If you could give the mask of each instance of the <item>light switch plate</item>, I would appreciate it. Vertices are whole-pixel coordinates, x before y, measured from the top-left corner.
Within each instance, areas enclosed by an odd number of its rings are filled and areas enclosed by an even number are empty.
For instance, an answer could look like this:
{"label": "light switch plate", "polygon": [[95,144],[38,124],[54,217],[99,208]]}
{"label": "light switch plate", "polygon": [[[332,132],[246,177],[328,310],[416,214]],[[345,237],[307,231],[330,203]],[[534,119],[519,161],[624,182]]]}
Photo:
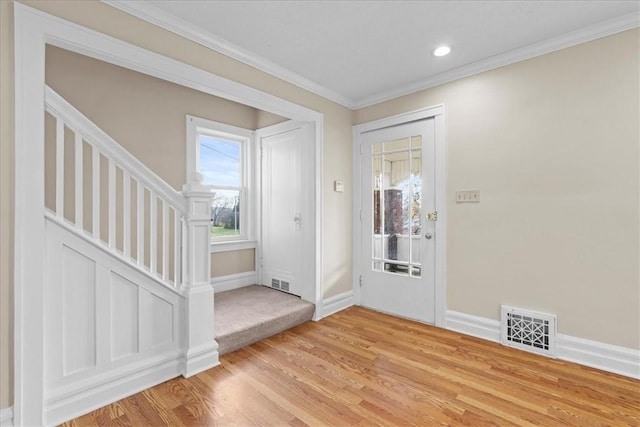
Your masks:
{"label": "light switch plate", "polygon": [[334,183],[334,191],[337,192],[344,192],[344,185],[343,181],[339,180],[335,180]]}
{"label": "light switch plate", "polygon": [[479,190],[475,189],[473,190],[460,190],[456,191],[456,203],[480,203],[480,194]]}

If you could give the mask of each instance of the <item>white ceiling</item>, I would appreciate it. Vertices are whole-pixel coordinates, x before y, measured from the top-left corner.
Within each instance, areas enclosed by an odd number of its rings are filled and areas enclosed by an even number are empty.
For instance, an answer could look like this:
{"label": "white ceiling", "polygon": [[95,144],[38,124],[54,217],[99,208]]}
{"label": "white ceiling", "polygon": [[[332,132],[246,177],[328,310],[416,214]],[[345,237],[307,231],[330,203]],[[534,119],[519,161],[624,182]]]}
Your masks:
{"label": "white ceiling", "polygon": [[[230,1],[154,0],[138,1],[105,0],[110,4],[231,56],[351,108],[360,107],[595,38],[638,26],[640,5],[639,1]],[[433,48],[446,43],[454,49],[450,55],[440,58],[432,56]]]}

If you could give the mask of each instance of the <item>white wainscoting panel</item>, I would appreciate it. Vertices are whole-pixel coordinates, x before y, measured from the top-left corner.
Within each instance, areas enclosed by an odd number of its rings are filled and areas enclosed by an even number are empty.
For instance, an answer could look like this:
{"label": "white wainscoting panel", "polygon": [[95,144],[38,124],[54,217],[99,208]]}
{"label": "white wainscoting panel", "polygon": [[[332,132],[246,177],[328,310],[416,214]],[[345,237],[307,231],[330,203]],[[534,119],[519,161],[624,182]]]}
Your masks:
{"label": "white wainscoting panel", "polygon": [[108,248],[80,236],[67,225],[48,218],[46,222],[46,254],[47,276],[45,306],[45,420],[47,424],[57,424],[178,375],[183,356],[178,331],[182,324],[180,307],[185,298],[175,290],[157,281],[110,253]]}
{"label": "white wainscoting panel", "polygon": [[147,331],[143,331],[141,335],[150,337],[149,346],[142,349],[143,350],[160,348],[172,344],[175,336],[174,331],[173,324],[176,317],[174,311],[174,305],[158,296],[148,291],[142,291],[142,300],[145,302],[141,311],[147,314],[144,318],[148,320],[144,326]]}
{"label": "white wainscoting panel", "polygon": [[319,318],[324,318],[347,308],[354,305],[354,294],[352,290],[333,296],[323,300],[322,307],[322,316]]}
{"label": "white wainscoting panel", "polygon": [[[622,347],[557,333],[557,358],[633,378],[640,379],[640,350]],[[500,321],[489,319],[449,310],[447,311],[446,328],[457,332],[500,343]]]}
{"label": "white wainscoting panel", "polygon": [[[61,255],[63,272],[58,288],[62,295],[62,314],[63,360],[63,376],[77,374],[96,367],[96,262],[67,245],[62,245],[62,250],[55,255]],[[48,319],[55,323],[57,319]]]}
{"label": "white wainscoting panel", "polygon": [[118,331],[111,334],[111,360],[116,361],[120,359],[134,354],[139,351],[139,289],[134,283],[115,273],[112,273],[111,282],[111,299],[118,302],[111,305],[111,325],[112,331]]}

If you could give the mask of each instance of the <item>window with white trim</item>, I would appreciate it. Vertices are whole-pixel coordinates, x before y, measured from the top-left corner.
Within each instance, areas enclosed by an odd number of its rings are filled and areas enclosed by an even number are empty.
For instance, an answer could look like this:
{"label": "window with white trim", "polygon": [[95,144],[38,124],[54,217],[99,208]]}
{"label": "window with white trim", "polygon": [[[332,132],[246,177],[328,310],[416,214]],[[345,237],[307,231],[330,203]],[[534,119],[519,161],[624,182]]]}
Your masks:
{"label": "window with white trim", "polygon": [[187,178],[195,171],[203,175],[203,184],[211,186],[214,194],[211,207],[211,242],[216,243],[244,241],[251,239],[251,219],[252,214],[250,168],[253,139],[253,131],[187,115]]}

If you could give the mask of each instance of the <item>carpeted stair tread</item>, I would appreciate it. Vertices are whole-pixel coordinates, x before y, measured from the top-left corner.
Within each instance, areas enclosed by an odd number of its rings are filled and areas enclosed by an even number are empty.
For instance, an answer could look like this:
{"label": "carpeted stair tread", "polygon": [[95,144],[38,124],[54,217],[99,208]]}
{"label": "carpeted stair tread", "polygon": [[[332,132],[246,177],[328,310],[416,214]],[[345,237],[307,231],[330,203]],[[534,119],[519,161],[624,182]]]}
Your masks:
{"label": "carpeted stair tread", "polygon": [[216,339],[219,345],[219,354],[223,355],[271,336],[310,320],[315,310],[315,306],[295,296],[262,286],[255,285],[215,294],[215,323]]}

